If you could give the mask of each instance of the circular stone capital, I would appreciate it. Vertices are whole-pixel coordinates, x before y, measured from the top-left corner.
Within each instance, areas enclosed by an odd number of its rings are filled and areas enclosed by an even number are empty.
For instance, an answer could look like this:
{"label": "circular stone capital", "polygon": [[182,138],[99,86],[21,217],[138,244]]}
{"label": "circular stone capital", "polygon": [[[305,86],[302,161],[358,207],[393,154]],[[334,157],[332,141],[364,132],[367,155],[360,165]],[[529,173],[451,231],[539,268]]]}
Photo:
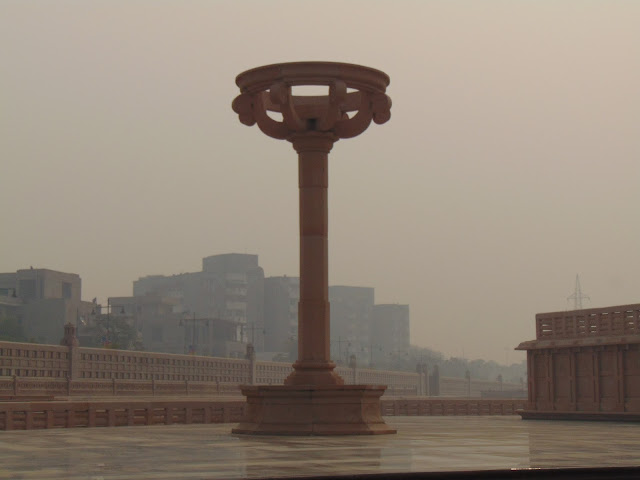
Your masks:
{"label": "circular stone capital", "polygon": [[[380,125],[390,119],[391,99],[384,93],[391,80],[385,73],[372,68],[351,64],[331,62],[296,62],[263,66],[246,71],[237,76],[236,81],[241,93],[234,101],[232,106],[242,123],[249,126],[256,124],[266,134],[274,138],[292,140],[301,134],[313,132],[330,133],[337,139],[354,137],[365,131],[372,120]],[[328,87],[325,95],[295,95],[295,88],[303,86]]]}
{"label": "circular stone capital", "polygon": [[309,132],[305,133],[295,133],[288,139],[297,153],[308,152],[314,151],[328,154],[331,150],[337,138],[329,132],[328,133],[322,132]]}
{"label": "circular stone capital", "polygon": [[336,79],[341,79],[346,83],[347,87],[359,90],[384,93],[390,82],[389,76],[380,70],[354,64],[331,62],[311,61],[309,62],[295,62],[267,65],[248,70],[236,76],[236,83],[242,93],[255,93],[269,89],[274,83],[283,82],[290,86],[317,85],[332,85]]}

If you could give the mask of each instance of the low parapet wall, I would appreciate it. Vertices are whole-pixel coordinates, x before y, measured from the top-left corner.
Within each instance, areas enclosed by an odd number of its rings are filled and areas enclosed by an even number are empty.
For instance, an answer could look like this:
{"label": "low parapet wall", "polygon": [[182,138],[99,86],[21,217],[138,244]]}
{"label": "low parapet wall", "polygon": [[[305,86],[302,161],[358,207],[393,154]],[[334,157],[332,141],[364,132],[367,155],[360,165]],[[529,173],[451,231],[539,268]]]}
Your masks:
{"label": "low parapet wall", "polygon": [[489,415],[515,415],[516,411],[524,408],[526,401],[522,400],[466,399],[438,398],[418,399],[391,399],[381,401],[382,416],[454,416],[461,415],[466,416]]}
{"label": "low parapet wall", "polygon": [[[246,409],[245,400],[231,400],[227,401],[195,399],[165,400],[142,400],[128,399],[119,400],[0,402],[0,430],[21,430],[86,427],[105,427],[182,424],[236,423],[243,420]],[[522,408],[522,402],[499,400],[439,399],[388,399],[381,401],[381,411],[384,416],[437,416],[460,415],[513,415],[517,409]]]}
{"label": "low parapet wall", "polygon": [[0,403],[0,430],[25,430],[59,428],[133,426],[151,425],[227,423],[238,422],[244,417],[245,403],[239,400],[227,402],[198,400],[158,401],[127,400],[123,401],[13,402]]}
{"label": "low parapet wall", "polygon": [[0,377],[0,397],[18,397],[51,395],[58,397],[105,397],[116,396],[127,397],[150,396],[199,396],[222,395],[241,395],[239,383],[231,383],[186,381],[124,380],[87,380],[83,379],[79,380],[26,377],[20,377],[4,378]]}
{"label": "low parapet wall", "polygon": [[[96,396],[113,395],[157,395],[229,393],[239,393],[239,385],[279,385],[292,371],[291,363],[265,362],[252,360],[105,349],[8,342],[0,342],[0,396],[21,394],[38,395]],[[387,386],[386,396],[435,396],[480,397],[482,391],[523,390],[521,385],[474,379],[440,377],[435,369],[419,373],[365,369],[354,367],[337,367],[337,373],[342,376],[347,384],[370,384]]]}

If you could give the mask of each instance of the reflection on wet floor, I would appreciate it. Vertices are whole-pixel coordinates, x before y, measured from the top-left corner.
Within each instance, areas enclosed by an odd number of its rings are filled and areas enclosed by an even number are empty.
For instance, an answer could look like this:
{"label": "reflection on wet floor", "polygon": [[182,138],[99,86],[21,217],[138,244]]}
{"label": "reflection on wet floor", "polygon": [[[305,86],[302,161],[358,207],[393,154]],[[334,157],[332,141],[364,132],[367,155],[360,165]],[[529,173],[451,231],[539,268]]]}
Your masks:
{"label": "reflection on wet floor", "polygon": [[387,422],[398,430],[398,435],[337,437],[256,437],[230,435],[231,425],[176,425],[164,426],[41,430],[0,432],[0,478],[43,479],[164,479],[229,478],[360,473],[407,472],[567,466],[574,467],[640,465],[640,454],[637,445],[640,434],[640,425],[632,423],[524,421],[517,417],[487,416],[483,417],[389,417]]}

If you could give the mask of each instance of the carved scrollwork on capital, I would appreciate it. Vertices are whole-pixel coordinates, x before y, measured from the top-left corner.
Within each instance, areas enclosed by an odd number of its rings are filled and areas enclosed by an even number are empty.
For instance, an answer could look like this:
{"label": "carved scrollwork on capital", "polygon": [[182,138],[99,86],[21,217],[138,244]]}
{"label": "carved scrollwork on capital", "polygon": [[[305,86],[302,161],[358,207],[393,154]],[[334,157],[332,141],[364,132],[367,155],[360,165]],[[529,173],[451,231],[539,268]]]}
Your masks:
{"label": "carved scrollwork on capital", "polygon": [[[389,81],[388,76],[382,72],[362,66],[327,62],[298,62],[287,64],[270,65],[250,70],[239,75],[236,81],[242,92],[233,102],[233,109],[239,116],[242,123],[250,126],[256,124],[266,134],[274,138],[292,140],[303,134],[329,134],[334,139],[355,137],[365,131],[373,120],[377,124],[385,123],[390,117],[391,99],[384,93]],[[328,95],[297,96],[293,94],[294,87],[308,85],[328,87]],[[282,122],[276,119],[277,114],[282,116]]]}
{"label": "carved scrollwork on capital", "polygon": [[286,139],[289,135],[289,127],[283,122],[279,122],[273,119],[267,114],[268,92],[261,92],[254,95],[253,110],[258,126],[263,133],[273,138],[280,139]]}
{"label": "carved scrollwork on capital", "polygon": [[386,122],[390,119],[391,115],[390,111],[392,103],[390,97],[385,94],[379,93],[374,95],[371,101],[373,114],[373,121],[377,124],[382,124]]}
{"label": "carved scrollwork on capital", "polygon": [[360,91],[360,104],[355,115],[351,118],[344,118],[335,125],[334,130],[337,136],[341,138],[351,138],[361,134],[367,129],[372,120],[377,124],[382,124],[389,120],[391,115],[390,111],[391,105],[391,100],[385,93],[370,93]]}
{"label": "carved scrollwork on capital", "polygon": [[347,86],[345,82],[341,80],[336,80],[330,85],[329,90],[329,98],[330,104],[335,105],[341,106],[346,102],[347,96]]}
{"label": "carved scrollwork on capital", "polygon": [[321,117],[317,121],[316,127],[318,131],[330,131],[338,121],[344,118],[345,114],[343,110],[347,97],[347,86],[345,82],[341,80],[335,80],[329,87],[329,92],[327,109]]}
{"label": "carved scrollwork on capital", "polygon": [[[255,93],[243,93],[236,97],[232,103],[232,109],[238,114],[240,122],[248,126],[252,126],[257,123],[260,130],[267,135],[277,139],[286,139],[289,133],[289,129],[285,123],[274,120],[267,113],[267,106],[273,103],[268,97],[272,92],[263,91]],[[274,95],[278,95],[277,90]]]}
{"label": "carved scrollwork on capital", "polygon": [[355,115],[350,118],[346,114],[334,127],[334,131],[339,138],[352,138],[362,133],[367,129],[371,122],[373,113],[372,110],[371,95],[366,92],[360,92],[360,102]]}
{"label": "carved scrollwork on capital", "polygon": [[283,123],[288,127],[291,132],[302,132],[306,130],[306,123],[299,116],[295,108],[294,101],[291,92],[291,87],[281,82],[279,82],[272,85],[269,92],[269,96],[272,103],[280,108],[280,112],[283,117]]}
{"label": "carved scrollwork on capital", "polygon": [[239,117],[240,122],[248,126],[253,126],[256,122],[256,120],[253,111],[253,95],[244,93],[236,97],[232,103],[232,107],[233,111],[237,113]]}

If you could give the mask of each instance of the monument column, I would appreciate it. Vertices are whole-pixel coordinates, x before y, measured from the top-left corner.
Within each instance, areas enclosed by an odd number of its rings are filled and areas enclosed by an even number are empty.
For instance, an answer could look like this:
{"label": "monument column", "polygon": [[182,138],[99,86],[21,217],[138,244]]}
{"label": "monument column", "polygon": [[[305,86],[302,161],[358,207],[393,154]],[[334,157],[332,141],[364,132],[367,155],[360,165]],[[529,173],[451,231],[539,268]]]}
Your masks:
{"label": "monument column", "polygon": [[328,293],[328,155],[335,140],[331,133],[310,132],[294,136],[291,141],[298,154],[299,184],[300,271],[300,290],[298,336],[298,360],[293,364],[294,372],[284,382],[289,385],[335,385],[344,383],[340,377],[333,373],[335,365],[330,359],[330,323]]}
{"label": "monument column", "polygon": [[[381,71],[357,65],[328,62],[298,62],[263,66],[241,73],[235,80],[241,92],[231,105],[243,124],[250,126],[257,124],[262,132],[273,138],[290,142],[298,154],[299,178],[300,276],[300,296],[298,318],[298,357],[284,385],[258,385],[241,387],[247,401],[246,419],[231,431],[242,434],[310,435],[387,434],[396,432],[387,426],[381,416],[380,397],[387,387],[379,385],[344,385],[344,380],[334,371],[335,365],[330,358],[330,314],[328,294],[328,156],[336,140],[354,137],[364,132],[372,121],[380,125],[390,119],[391,100],[385,93],[390,78]],[[295,96],[295,87],[308,85],[326,88],[326,95]]]}

